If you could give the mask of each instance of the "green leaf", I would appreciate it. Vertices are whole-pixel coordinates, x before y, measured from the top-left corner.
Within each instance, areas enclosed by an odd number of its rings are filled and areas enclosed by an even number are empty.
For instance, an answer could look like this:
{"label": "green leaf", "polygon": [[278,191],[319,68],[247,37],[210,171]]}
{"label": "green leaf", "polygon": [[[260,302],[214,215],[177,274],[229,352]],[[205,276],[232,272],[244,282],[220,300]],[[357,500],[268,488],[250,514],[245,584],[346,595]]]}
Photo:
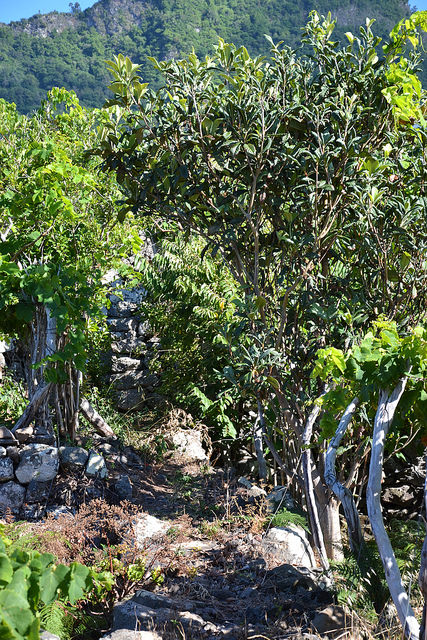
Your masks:
{"label": "green leaf", "polygon": [[0,585],[4,585],[8,584],[11,580],[13,575],[13,568],[11,562],[8,557],[4,553],[0,553]]}

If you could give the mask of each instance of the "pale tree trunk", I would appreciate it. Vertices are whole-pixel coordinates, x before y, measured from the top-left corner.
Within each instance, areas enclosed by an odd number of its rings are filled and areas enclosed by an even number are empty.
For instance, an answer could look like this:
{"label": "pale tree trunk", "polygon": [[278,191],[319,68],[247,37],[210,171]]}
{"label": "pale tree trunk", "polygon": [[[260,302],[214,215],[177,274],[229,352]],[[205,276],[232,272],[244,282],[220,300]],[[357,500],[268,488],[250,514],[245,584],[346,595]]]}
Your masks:
{"label": "pale tree trunk", "polygon": [[367,504],[369,520],[373,531],[384,568],[386,578],[390,593],[398,614],[405,636],[409,640],[418,640],[420,629],[407,595],[390,541],[385,529],[382,514],[380,497],[384,455],[384,449],[386,437],[400,399],[405,389],[407,377],[400,380],[391,394],[384,390],[380,390],[379,401],[374,423],[373,438],[367,490]]}
{"label": "pale tree trunk", "polygon": [[327,484],[342,504],[347,524],[348,530],[350,548],[358,560],[360,557],[360,552],[364,543],[359,514],[351,491],[340,483],[337,479],[335,468],[337,450],[350,423],[353,415],[359,403],[358,398],[354,398],[347,407],[338,425],[335,435],[331,440],[328,447],[325,458],[325,472],[324,476]]}
{"label": "pale tree trunk", "polygon": [[302,461],[305,489],[305,496],[314,543],[317,550],[322,567],[327,571],[329,568],[329,563],[324,541],[314,489],[312,469],[312,462],[311,451],[309,447],[312,435],[314,425],[320,412],[320,406],[316,405],[312,411],[306,423],[302,436],[302,443],[303,447],[302,456]]}
{"label": "pale tree trunk", "polygon": [[[424,604],[423,609],[422,620],[420,628],[420,640],[427,640],[427,534],[426,532],[421,554],[421,561],[418,581],[420,589],[424,599]],[[426,514],[427,512],[427,455],[425,456],[426,466],[426,473],[424,487],[424,504]]]}

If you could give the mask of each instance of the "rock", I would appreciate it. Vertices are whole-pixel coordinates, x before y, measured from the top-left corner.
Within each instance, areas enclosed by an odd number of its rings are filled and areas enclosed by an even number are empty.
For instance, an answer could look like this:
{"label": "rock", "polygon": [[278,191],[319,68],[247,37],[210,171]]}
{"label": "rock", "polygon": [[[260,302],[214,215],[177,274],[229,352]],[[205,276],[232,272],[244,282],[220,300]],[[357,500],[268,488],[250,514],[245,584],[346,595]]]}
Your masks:
{"label": "rock", "polygon": [[0,485],[0,510],[4,513],[8,510],[15,514],[19,512],[24,502],[25,492],[25,488],[16,482],[10,481]]}
{"label": "rock", "polygon": [[98,477],[102,479],[108,476],[108,471],[106,465],[105,460],[102,455],[92,451],[89,455],[85,472],[87,476],[92,477]]}
{"label": "rock", "polygon": [[18,442],[14,435],[12,433],[9,429],[3,426],[0,426],[0,445],[4,447],[8,446],[9,445],[16,445]]}
{"label": "rock", "polygon": [[268,577],[272,580],[277,589],[283,592],[295,593],[296,590],[300,588],[308,592],[317,591],[317,585],[315,579],[315,574],[308,569],[303,567],[297,568],[289,564],[284,564],[270,570],[268,573]]}
{"label": "rock", "polygon": [[128,475],[121,475],[114,485],[114,489],[121,499],[126,500],[132,500],[133,488],[132,484]]}
{"label": "rock", "polygon": [[114,393],[115,404],[117,409],[124,412],[141,409],[145,402],[145,395],[142,390],[134,389],[130,389],[125,391],[120,391],[116,390]]}
{"label": "rock", "polygon": [[127,372],[133,370],[138,370],[144,368],[145,364],[146,364],[144,359],[131,358],[126,356],[121,357],[113,357],[112,362],[111,368],[113,373],[122,373]]}
{"label": "rock", "polygon": [[174,608],[176,603],[172,599],[167,596],[159,594],[156,594],[146,590],[138,590],[132,598],[133,601],[140,605],[148,607],[152,609],[157,609]]}
{"label": "rock", "polygon": [[294,525],[290,525],[286,527],[275,527],[269,530],[262,542],[262,547],[265,553],[269,555],[274,555],[275,559],[283,563],[306,567],[310,569],[316,567],[314,556],[308,540],[306,531],[301,527]]}
{"label": "rock", "polygon": [[54,506],[47,508],[47,512],[55,519],[56,519],[61,516],[66,516],[73,517],[73,510],[70,508],[63,505],[54,505]]}
{"label": "rock", "polygon": [[132,600],[129,600],[116,604],[113,609],[113,630],[122,630],[127,629],[132,631],[136,629],[143,631],[149,630],[156,624],[165,622],[167,620],[175,617],[171,609],[159,609],[155,610],[137,603]]}
{"label": "rock", "polygon": [[138,336],[146,338],[152,338],[153,336],[152,330],[150,326],[148,321],[144,321],[139,323],[137,331]]}
{"label": "rock", "polygon": [[246,478],[244,477],[240,477],[237,482],[247,489],[248,495],[252,497],[258,497],[265,496],[267,495],[265,490],[255,485]]}
{"label": "rock", "polygon": [[25,501],[30,504],[35,503],[46,502],[49,496],[50,490],[52,485],[51,481],[44,482],[40,482],[32,479],[28,485],[26,493]]}
{"label": "rock", "polygon": [[134,318],[108,318],[107,322],[109,330],[113,332],[126,332],[135,335],[138,333],[138,328],[140,323],[138,319]]}
{"label": "rock", "polygon": [[144,388],[158,385],[159,379],[156,375],[151,373],[148,371],[130,371],[124,374],[117,374],[110,377],[110,383],[118,390],[126,390],[134,388]]}
{"label": "rock", "polygon": [[164,534],[171,525],[166,521],[161,520],[148,514],[142,514],[138,519],[134,527],[135,533],[136,544],[138,548],[145,548],[148,539]]}
{"label": "rock", "polygon": [[118,629],[102,636],[100,640],[162,640],[160,636],[154,631],[141,631],[125,629]]}
{"label": "rock", "polygon": [[189,429],[176,429],[171,437],[171,441],[174,447],[188,460],[203,461],[209,460],[202,446],[202,435],[200,431],[195,429],[187,430]]}
{"label": "rock", "polygon": [[59,447],[59,455],[61,467],[65,470],[70,470],[72,471],[77,470],[81,470],[86,464],[88,460],[89,454],[84,448],[80,447],[67,446]]}
{"label": "rock", "polygon": [[98,452],[108,456],[116,453],[116,449],[111,443],[107,442],[102,442],[102,443],[96,446]]}
{"label": "rock", "polygon": [[14,479],[14,470],[13,463],[11,459],[7,457],[2,457],[4,458],[0,458],[0,483],[6,482]]}
{"label": "rock", "polygon": [[16,477],[20,483],[25,484],[30,483],[34,479],[40,482],[45,482],[54,478],[58,471],[59,461],[58,448],[41,444],[32,444],[24,447],[21,452],[21,456],[19,465],[15,472]]}
{"label": "rock", "polygon": [[34,428],[33,425],[27,425],[29,426],[16,430],[15,435],[17,439],[20,444],[24,443],[32,436],[34,432]]}
{"label": "rock", "polygon": [[133,354],[137,356],[145,355],[147,351],[147,347],[145,343],[139,338],[129,337],[118,341],[111,343],[111,350],[116,354]]}
{"label": "rock", "polygon": [[280,508],[285,508],[291,510],[295,508],[295,503],[287,487],[277,486],[266,496],[270,512],[274,512],[280,505]]}
{"label": "rock", "polygon": [[7,453],[7,451],[5,447],[1,446],[0,447],[0,459],[6,457]]}
{"label": "rock", "polygon": [[53,446],[57,443],[54,435],[52,432],[48,431],[45,428],[35,425],[33,434],[28,438],[27,443],[40,444],[51,446]]}
{"label": "rock", "polygon": [[59,636],[53,634],[47,631],[43,631],[40,635],[40,640],[61,640]]}
{"label": "rock", "polygon": [[20,458],[20,450],[18,446],[11,446],[6,448],[7,455],[13,462],[15,465],[19,464]]}
{"label": "rock", "polygon": [[348,617],[344,608],[338,605],[330,605],[320,612],[316,614],[311,623],[312,628],[321,635],[328,633],[328,638],[338,637],[343,638],[346,631],[350,631],[351,627],[351,619]]}
{"label": "rock", "polygon": [[112,305],[117,305],[120,303],[125,302],[129,303],[138,307],[142,302],[147,295],[147,291],[141,286],[130,289],[122,288],[115,289],[119,295],[111,294],[109,297]]}
{"label": "rock", "polygon": [[386,504],[391,504],[400,506],[404,507],[413,504],[416,498],[416,491],[414,487],[407,485],[400,485],[402,486],[388,487],[384,490],[382,497],[382,502]]}

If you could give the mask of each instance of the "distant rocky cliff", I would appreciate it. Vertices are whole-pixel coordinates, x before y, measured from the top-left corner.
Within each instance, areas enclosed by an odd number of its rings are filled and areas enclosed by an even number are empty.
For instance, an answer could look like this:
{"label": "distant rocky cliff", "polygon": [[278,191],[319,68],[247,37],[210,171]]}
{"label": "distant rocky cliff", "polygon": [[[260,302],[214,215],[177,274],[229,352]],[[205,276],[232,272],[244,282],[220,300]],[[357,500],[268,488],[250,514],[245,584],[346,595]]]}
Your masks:
{"label": "distant rocky cliff", "polygon": [[276,41],[282,40],[292,46],[300,46],[301,30],[313,8],[326,15],[330,10],[337,19],[336,37],[342,38],[345,31],[357,31],[367,17],[376,19],[375,32],[385,38],[395,24],[410,13],[409,4],[400,0],[390,0],[386,3],[375,0],[298,0],[271,0],[267,3],[261,3],[257,0],[180,0],[101,0],[83,12],[74,4],[71,13],[58,13],[38,14],[30,18],[6,25],[0,23],[0,98],[17,103],[19,111],[28,112],[38,107],[51,86],[62,86],[75,90],[83,103],[88,107],[101,106],[106,98],[109,78],[104,61],[121,52],[142,65],[141,71],[146,81],[156,84],[159,80],[147,56],[163,59],[189,54],[193,47],[198,55],[210,53],[221,36],[225,41],[246,46],[251,54],[268,54],[269,46],[264,34],[268,34]]}

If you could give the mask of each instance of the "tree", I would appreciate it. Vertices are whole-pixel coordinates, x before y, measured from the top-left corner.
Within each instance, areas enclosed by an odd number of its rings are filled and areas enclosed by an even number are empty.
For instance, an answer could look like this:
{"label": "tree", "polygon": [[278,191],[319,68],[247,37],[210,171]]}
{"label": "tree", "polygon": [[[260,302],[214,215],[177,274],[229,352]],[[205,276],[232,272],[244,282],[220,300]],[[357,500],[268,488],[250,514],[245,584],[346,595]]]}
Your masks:
{"label": "tree", "polygon": [[[394,32],[381,60],[377,53],[379,39],[373,35],[369,19],[359,38],[347,33],[349,45],[341,49],[331,38],[335,23],[312,14],[303,39],[312,54],[300,55],[271,41],[271,58],[251,58],[244,47],[237,48],[221,40],[214,54],[201,61],[194,53],[183,61],[153,62],[163,76],[165,87],[154,93],[138,77],[139,67],[121,55],[109,64],[114,80],[111,85],[118,118],[104,129],[98,152],[103,158],[105,168],[114,171],[126,197],[125,210],[177,222],[183,230],[194,231],[206,241],[206,250],[219,255],[240,287],[241,304],[246,313],[236,333],[233,327],[223,332],[235,359],[224,375],[241,389],[251,389],[261,416],[270,411],[263,435],[273,453],[276,428],[296,443],[282,452],[282,468],[294,472],[301,451],[307,473],[306,500],[314,493],[312,526],[325,567],[328,563],[318,522],[318,506],[328,554],[333,555],[333,539],[339,540],[338,511],[321,479],[322,456],[313,457],[309,442],[320,411],[311,405],[321,389],[309,376],[316,350],[329,343],[340,347],[382,313],[402,325],[415,323],[426,312],[426,197],[423,176],[426,132],[420,104],[423,99],[416,73],[419,57],[415,51],[402,58],[407,35],[415,41],[416,28],[426,14],[417,14]],[[238,337],[243,333],[263,347],[242,350]]]}
{"label": "tree", "polygon": [[113,180],[100,176],[84,158],[85,145],[94,140],[93,130],[96,114],[88,112],[80,106],[74,94],[54,88],[39,111],[31,118],[17,115],[14,107],[3,102],[1,106],[0,175],[1,228],[0,259],[0,284],[1,332],[9,338],[16,338],[21,345],[29,405],[14,427],[14,431],[27,425],[35,419],[37,426],[52,429],[51,406],[55,405],[55,418],[61,433],[68,432],[73,438],[78,422],[82,373],[85,369],[87,336],[102,316],[101,309],[106,302],[106,288],[102,284],[102,276],[130,247],[126,225],[120,235],[114,227],[117,221],[115,205],[116,189]]}
{"label": "tree", "polygon": [[[313,376],[333,382],[333,387],[321,400],[324,411],[334,420],[339,411],[338,407],[346,408],[328,448],[326,480],[343,505],[348,525],[351,544],[358,560],[363,560],[364,544],[360,522],[354,502],[342,483],[337,482],[334,467],[336,451],[357,410],[363,411],[366,420],[360,419],[355,429],[360,432],[360,423],[373,424],[372,435],[372,447],[367,488],[367,505],[369,518],[383,564],[387,583],[406,637],[412,640],[425,637],[419,634],[419,626],[405,590],[390,540],[384,525],[380,501],[385,448],[390,430],[399,437],[411,436],[421,442],[427,430],[427,330],[420,326],[402,336],[398,334],[395,324],[379,320],[361,340],[357,340],[345,354],[334,348],[323,349],[319,352]],[[425,558],[420,573],[420,586],[425,597],[427,589]],[[427,610],[423,611],[423,629]]]}

